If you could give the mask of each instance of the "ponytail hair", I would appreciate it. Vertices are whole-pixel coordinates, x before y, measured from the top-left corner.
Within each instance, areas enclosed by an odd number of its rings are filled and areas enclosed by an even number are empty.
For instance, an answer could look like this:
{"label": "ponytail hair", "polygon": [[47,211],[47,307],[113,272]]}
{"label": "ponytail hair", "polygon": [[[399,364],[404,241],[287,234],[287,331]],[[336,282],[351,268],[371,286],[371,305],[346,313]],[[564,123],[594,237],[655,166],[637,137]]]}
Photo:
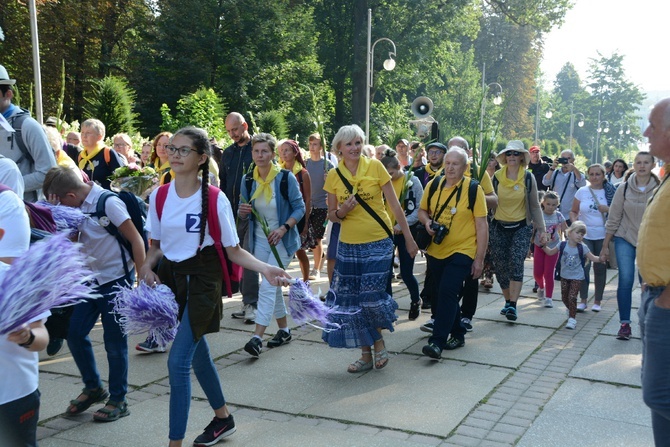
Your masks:
{"label": "ponytail hair", "polygon": [[200,234],[200,239],[198,249],[199,253],[205,238],[206,225],[208,217],[209,189],[209,159],[212,154],[211,145],[207,132],[203,129],[190,126],[180,129],[173,136],[182,135],[190,139],[194,149],[198,155],[206,154],[207,158],[199,167],[202,172],[202,181],[201,194],[202,200]]}

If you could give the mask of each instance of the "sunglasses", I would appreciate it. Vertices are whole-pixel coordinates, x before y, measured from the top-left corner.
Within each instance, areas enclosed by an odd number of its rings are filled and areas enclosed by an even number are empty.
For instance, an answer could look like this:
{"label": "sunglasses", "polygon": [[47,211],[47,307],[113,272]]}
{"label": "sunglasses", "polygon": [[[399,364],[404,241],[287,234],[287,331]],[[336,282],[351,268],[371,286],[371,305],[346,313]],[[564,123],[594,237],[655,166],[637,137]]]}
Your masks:
{"label": "sunglasses", "polygon": [[504,155],[509,156],[520,156],[522,153],[518,151],[509,151],[504,153],[506,154]]}

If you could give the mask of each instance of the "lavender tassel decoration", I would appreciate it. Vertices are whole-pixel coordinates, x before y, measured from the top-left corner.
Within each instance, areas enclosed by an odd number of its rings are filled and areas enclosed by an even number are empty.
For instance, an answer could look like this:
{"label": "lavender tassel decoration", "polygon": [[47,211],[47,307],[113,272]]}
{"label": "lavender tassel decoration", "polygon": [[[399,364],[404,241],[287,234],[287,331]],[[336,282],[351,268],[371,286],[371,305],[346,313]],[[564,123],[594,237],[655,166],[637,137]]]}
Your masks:
{"label": "lavender tassel decoration", "polygon": [[[336,307],[328,307],[317,297],[313,293],[308,283],[305,282],[300,279],[294,279],[289,289],[289,301],[288,306],[290,315],[295,322],[299,324],[305,324],[305,323],[327,332],[340,329],[341,325],[331,321],[329,317],[336,314],[347,314],[349,313],[336,311]],[[316,320],[321,323],[324,327],[316,326],[309,321]]]}
{"label": "lavender tassel decoration", "polygon": [[163,347],[175,339],[179,323],[178,318],[179,308],[174,295],[170,288],[162,284],[152,288],[142,280],[136,288],[119,287],[119,291],[114,299],[114,306],[113,313],[119,316],[117,320],[126,335],[149,332],[150,339]]}
{"label": "lavender tassel decoration", "polygon": [[60,233],[37,242],[22,256],[14,260],[0,283],[0,335],[4,335],[17,329],[52,308],[76,303],[86,299],[99,297],[91,284],[94,278],[93,272],[88,267],[87,258],[80,250],[80,245],[69,240],[67,234]]}
{"label": "lavender tassel decoration", "polygon": [[39,201],[37,204],[48,208],[51,212],[57,227],[58,231],[68,231],[72,234],[76,234],[80,225],[87,219],[80,209],[62,205],[54,205],[46,201]]}

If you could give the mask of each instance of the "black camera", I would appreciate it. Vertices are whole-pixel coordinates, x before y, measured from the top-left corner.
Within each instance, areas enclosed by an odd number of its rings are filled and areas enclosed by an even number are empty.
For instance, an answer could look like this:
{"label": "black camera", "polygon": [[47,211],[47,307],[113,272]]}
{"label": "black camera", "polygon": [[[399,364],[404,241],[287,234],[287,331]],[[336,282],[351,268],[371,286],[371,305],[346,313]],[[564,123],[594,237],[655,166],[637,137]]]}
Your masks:
{"label": "black camera", "polygon": [[569,163],[569,159],[564,157],[559,157],[557,160],[558,163],[561,164],[567,164]]}
{"label": "black camera", "polygon": [[433,237],[433,243],[437,244],[439,245],[449,233],[449,229],[444,225],[438,223],[432,222],[430,227],[435,233]]}

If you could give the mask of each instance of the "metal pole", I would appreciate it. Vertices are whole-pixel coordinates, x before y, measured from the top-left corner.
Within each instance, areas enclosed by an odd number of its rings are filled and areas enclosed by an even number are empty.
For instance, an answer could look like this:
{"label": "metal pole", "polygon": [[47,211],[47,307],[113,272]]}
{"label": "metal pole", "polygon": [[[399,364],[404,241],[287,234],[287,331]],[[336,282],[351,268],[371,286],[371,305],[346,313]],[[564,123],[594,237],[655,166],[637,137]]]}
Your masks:
{"label": "metal pole", "polygon": [[598,113],[598,117],[596,139],[595,149],[594,154],[593,163],[597,163],[598,158],[599,146],[600,139],[601,125],[601,113],[599,109]]}
{"label": "metal pole", "polygon": [[572,150],[573,137],[574,121],[574,112],[573,114],[574,101],[571,102],[570,117],[570,130],[569,145],[569,149]]}
{"label": "metal pole", "polygon": [[37,16],[35,0],[29,0],[29,7],[30,23],[32,42],[33,63],[35,87],[35,109],[36,113],[35,118],[41,125],[43,123],[43,119],[41,78],[38,31],[37,24]]}
{"label": "metal pole", "polygon": [[537,91],[536,113],[535,128],[535,137],[534,144],[537,145],[539,144],[539,134],[540,116],[539,112],[540,102],[540,87],[538,84]]}
{"label": "metal pole", "polygon": [[482,73],[482,99],[480,119],[480,125],[479,144],[476,150],[481,154],[483,142],[483,132],[484,130],[483,123],[485,111],[486,95],[486,91],[487,87],[485,83],[485,64],[484,62]]}
{"label": "metal pole", "polygon": [[365,144],[369,144],[369,137],[370,131],[369,127],[370,111],[370,91],[372,87],[372,77],[371,34],[371,9],[368,9],[368,22],[367,45],[367,62],[366,85],[366,114],[365,137]]}

